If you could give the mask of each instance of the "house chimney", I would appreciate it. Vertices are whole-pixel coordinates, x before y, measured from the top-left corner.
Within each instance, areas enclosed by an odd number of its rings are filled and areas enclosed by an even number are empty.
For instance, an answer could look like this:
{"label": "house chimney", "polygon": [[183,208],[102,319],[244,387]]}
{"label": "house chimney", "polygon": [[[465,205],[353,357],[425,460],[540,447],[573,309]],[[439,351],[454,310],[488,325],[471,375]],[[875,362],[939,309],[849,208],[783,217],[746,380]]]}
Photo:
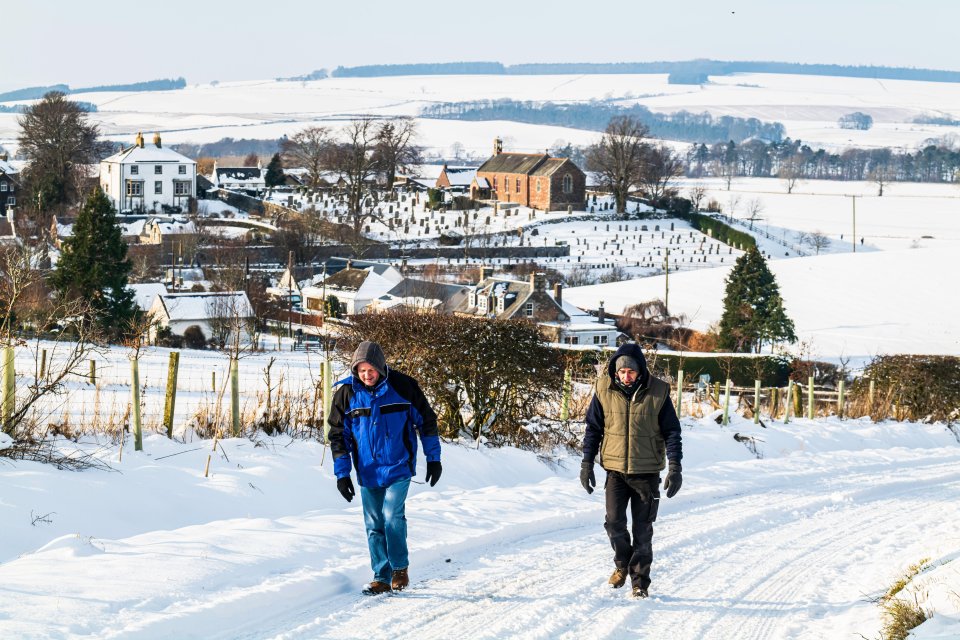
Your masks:
{"label": "house chimney", "polygon": [[530,286],[533,291],[542,291],[546,289],[545,274],[543,273],[532,273],[529,278],[529,282]]}
{"label": "house chimney", "polygon": [[353,268],[353,263],[352,259],[348,259],[346,263],[346,269],[350,269]]}
{"label": "house chimney", "polygon": [[141,132],[138,132],[135,141],[135,145],[138,147],[143,148],[144,146],[144,140]]}
{"label": "house chimney", "polygon": [[161,148],[161,138],[158,132],[156,133],[155,133],[153,137],[153,141],[154,145],[158,148]]}
{"label": "house chimney", "polygon": [[502,153],[502,140],[498,137],[494,139],[494,150],[493,154],[494,156],[498,155]]}
{"label": "house chimney", "polygon": [[561,282],[556,282],[553,287],[554,297],[557,304],[562,306],[562,290],[563,286]]}
{"label": "house chimney", "polygon": [[604,302],[601,300],[599,304],[598,311],[598,322],[603,324],[605,320],[605,315]]}

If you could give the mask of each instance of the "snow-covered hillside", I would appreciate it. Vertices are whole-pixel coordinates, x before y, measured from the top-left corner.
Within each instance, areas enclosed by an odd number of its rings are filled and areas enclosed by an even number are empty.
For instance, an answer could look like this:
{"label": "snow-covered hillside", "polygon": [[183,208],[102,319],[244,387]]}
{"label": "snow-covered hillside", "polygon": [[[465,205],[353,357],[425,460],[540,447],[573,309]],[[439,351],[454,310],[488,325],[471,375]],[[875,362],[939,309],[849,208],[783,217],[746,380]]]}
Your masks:
{"label": "snow-covered hillside", "polygon": [[[913,148],[930,138],[960,134],[960,127],[913,124],[918,115],[960,119],[960,84],[772,74],[741,74],[711,77],[710,83],[700,86],[669,84],[665,74],[642,75],[454,76],[413,76],[370,78],[333,78],[308,82],[282,82],[258,80],[189,86],[182,90],[163,92],[117,92],[78,94],[71,97],[96,104],[100,110],[92,116],[109,138],[129,143],[136,131],[161,131],[165,142],[208,142],[224,138],[278,138],[317,122],[337,123],[358,113],[378,115],[416,115],[422,106],[443,102],[505,98],[557,102],[603,100],[624,104],[640,103],[657,112],[691,111],[783,122],[790,137],[833,150],[849,146]],[[598,134],[575,129],[501,122],[420,121],[424,144],[433,151],[446,150],[457,141],[471,154],[486,158],[494,135],[504,136],[508,150],[540,151],[560,139],[582,145],[595,139]],[[856,111],[870,114],[876,123],[870,131],[843,130],[836,125],[839,116]],[[0,114],[0,145],[15,147],[17,114]]]}
{"label": "snow-covered hillside", "polygon": [[[881,624],[879,609],[868,600],[882,593],[911,564],[928,557],[937,574],[931,590],[937,628],[959,633],[958,605],[948,595],[960,586],[955,529],[960,501],[960,448],[954,435],[941,425],[796,420],[762,429],[738,417],[725,429],[708,418],[684,420],[684,485],[677,497],[663,500],[656,528],[652,599],[638,602],[605,586],[613,562],[603,527],[602,494],[586,495],[575,478],[580,458],[563,453],[545,458],[512,449],[474,449],[471,443],[444,445],[444,476],[435,488],[414,484],[406,513],[410,527],[412,588],[403,594],[366,599],[357,592],[369,575],[360,506],[343,502],[334,486],[330,454],[316,443],[278,438],[225,440],[215,452],[209,479],[202,475],[211,442],[173,443],[159,436],[148,436],[144,453],[118,452],[91,439],[58,443],[62,449],[91,452],[113,471],[67,472],[36,463],[0,464],[0,638],[346,638],[369,637],[585,638],[666,637],[681,639],[874,637]],[[733,438],[735,433],[755,437],[761,460]]]}

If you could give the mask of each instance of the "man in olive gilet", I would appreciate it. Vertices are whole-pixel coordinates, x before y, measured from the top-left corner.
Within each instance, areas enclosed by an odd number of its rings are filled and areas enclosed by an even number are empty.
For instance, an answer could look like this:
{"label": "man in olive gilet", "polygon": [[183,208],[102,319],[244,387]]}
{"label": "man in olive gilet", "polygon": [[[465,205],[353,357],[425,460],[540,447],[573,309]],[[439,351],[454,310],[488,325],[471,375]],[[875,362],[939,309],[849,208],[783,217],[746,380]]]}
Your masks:
{"label": "man in olive gilet", "polygon": [[[591,494],[596,483],[593,468],[596,457],[607,472],[605,487],[606,512],[605,527],[614,551],[615,569],[608,582],[614,588],[622,587],[630,575],[633,596],[647,598],[650,579],[653,525],[658,513],[660,473],[669,463],[669,470],[663,483],[667,498],[673,497],[682,485],[681,462],[682,456],[681,427],[670,397],[670,388],[667,383],[650,375],[641,349],[635,342],[619,347],[595,383],[595,392],[587,412],[580,480],[587,492]],[[629,505],[632,522],[632,539],[627,527],[627,509]]]}

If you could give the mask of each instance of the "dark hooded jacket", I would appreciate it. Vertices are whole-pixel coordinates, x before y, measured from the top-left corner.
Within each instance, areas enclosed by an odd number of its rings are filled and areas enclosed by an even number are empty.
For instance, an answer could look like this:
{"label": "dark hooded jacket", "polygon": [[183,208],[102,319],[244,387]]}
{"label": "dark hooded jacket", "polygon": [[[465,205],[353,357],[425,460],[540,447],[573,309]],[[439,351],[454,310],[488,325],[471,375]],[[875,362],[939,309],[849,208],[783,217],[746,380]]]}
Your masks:
{"label": "dark hooded jacket", "polygon": [[[669,385],[648,372],[642,349],[635,342],[621,346],[610,359],[595,383],[595,393],[587,411],[583,451],[583,460],[592,464],[600,453],[600,464],[607,470],[628,473],[656,473],[665,466],[667,460],[679,464],[682,457],[681,427],[670,397]],[[621,355],[629,355],[637,361],[641,369],[635,390],[628,396],[617,382],[615,362]]]}

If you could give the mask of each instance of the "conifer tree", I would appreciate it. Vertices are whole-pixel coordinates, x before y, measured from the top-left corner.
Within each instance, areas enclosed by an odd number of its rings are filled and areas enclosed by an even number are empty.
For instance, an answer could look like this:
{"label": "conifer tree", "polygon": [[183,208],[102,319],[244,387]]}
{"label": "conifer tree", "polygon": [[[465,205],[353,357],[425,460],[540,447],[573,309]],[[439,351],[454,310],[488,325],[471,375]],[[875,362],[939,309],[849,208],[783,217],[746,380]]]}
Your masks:
{"label": "conifer tree", "polygon": [[55,269],[50,276],[50,284],[60,294],[69,298],[81,298],[89,300],[95,310],[95,320],[109,335],[116,337],[129,327],[135,316],[134,294],[127,286],[129,274],[132,266],[127,257],[127,247],[116,219],[115,210],[99,185],[86,200],[73,226],[73,235],[64,241],[61,255]]}
{"label": "conifer tree", "polygon": [[272,157],[266,169],[265,178],[264,176],[266,186],[271,189],[284,183],[285,178],[281,158],[279,153],[275,153]]}
{"label": "conifer tree", "polygon": [[718,346],[722,349],[740,352],[759,351],[764,343],[795,342],[796,338],[793,322],[786,314],[776,281],[765,260],[756,247],[752,247],[737,260],[726,281],[724,310],[720,323]]}

